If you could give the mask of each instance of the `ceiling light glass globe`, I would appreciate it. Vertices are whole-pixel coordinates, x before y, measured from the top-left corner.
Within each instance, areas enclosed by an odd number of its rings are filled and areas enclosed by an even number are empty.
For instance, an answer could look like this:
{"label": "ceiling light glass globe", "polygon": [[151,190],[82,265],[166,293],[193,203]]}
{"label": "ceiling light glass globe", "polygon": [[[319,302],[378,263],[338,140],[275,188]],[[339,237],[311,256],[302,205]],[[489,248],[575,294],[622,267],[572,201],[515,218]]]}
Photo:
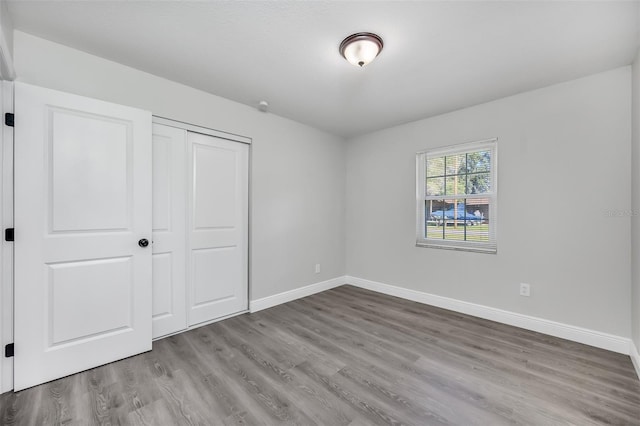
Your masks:
{"label": "ceiling light glass globe", "polygon": [[374,59],[375,59],[379,52],[379,47],[375,42],[368,40],[360,40],[350,43],[344,50],[344,57],[351,63],[361,67],[369,63]]}

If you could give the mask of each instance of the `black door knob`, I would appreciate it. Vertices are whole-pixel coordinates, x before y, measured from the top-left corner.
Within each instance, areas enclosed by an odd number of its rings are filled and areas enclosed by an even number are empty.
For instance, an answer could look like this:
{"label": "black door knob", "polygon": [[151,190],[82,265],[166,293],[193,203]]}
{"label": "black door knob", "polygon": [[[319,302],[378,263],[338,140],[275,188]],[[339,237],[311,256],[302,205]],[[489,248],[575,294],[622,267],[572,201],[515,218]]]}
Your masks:
{"label": "black door knob", "polygon": [[149,245],[149,241],[147,239],[143,238],[138,241],[138,245],[143,248],[148,246]]}

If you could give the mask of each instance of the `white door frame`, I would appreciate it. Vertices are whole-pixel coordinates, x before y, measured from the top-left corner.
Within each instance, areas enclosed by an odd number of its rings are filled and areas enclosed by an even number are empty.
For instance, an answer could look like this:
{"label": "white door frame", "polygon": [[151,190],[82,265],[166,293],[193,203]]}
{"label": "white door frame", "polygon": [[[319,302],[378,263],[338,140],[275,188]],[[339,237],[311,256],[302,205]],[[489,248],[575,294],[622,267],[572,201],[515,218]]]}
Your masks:
{"label": "white door frame", "polygon": [[[13,32],[13,27],[10,22],[2,22],[0,29],[0,116],[2,129],[0,131],[0,235],[1,240],[0,247],[0,394],[13,389],[13,358],[4,358],[4,348],[6,344],[13,342],[13,248],[12,243],[4,241],[4,229],[13,227],[13,128],[5,125],[4,120],[5,113],[13,113],[13,86],[12,81],[16,76],[12,54],[5,34]],[[3,16],[8,15],[7,5],[5,1],[0,1],[0,12]]]}
{"label": "white door frame", "polygon": [[8,81],[0,81],[0,98],[2,102],[0,108],[2,129],[0,133],[0,140],[2,144],[0,151],[0,228],[0,314],[0,394],[13,389],[13,358],[6,358],[4,352],[5,345],[13,342],[13,243],[4,241],[4,229],[13,227],[13,128],[4,124],[4,117],[6,113],[13,113],[13,83]]}
{"label": "white door frame", "polygon": [[228,140],[247,144],[251,146],[252,144],[252,138],[245,136],[208,128],[158,116],[153,115],[152,120],[154,124],[159,124],[177,128],[193,132],[212,136]]}
{"label": "white door frame", "polygon": [[[14,317],[13,302],[13,243],[4,241],[4,229],[13,227],[13,128],[8,126],[4,125],[4,113],[13,113],[13,83],[9,81],[0,81],[0,114],[2,129],[0,136],[1,147],[0,154],[0,235],[1,240],[0,249],[0,394],[13,390],[13,358],[4,358],[4,346],[13,342],[13,321]],[[251,228],[252,206],[252,138],[244,136],[198,126],[161,117],[153,116],[153,123],[162,124],[247,144],[249,145],[249,210],[248,231],[249,235],[248,272],[248,300],[251,300],[252,275],[251,270],[251,260],[252,238]],[[186,329],[195,328],[228,318],[224,317]],[[234,316],[245,312],[241,312],[230,316]]]}

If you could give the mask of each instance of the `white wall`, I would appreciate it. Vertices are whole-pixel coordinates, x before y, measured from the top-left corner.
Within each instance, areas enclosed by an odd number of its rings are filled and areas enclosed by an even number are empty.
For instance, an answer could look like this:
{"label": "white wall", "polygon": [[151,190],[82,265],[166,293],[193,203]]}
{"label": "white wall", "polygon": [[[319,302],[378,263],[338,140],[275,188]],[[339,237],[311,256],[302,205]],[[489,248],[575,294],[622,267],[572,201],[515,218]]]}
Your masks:
{"label": "white wall", "polygon": [[4,39],[9,52],[8,53],[12,58],[13,50],[13,34],[14,30],[12,21],[9,13],[7,4],[6,0],[0,0],[0,30]]}
{"label": "white wall", "polygon": [[[313,283],[345,275],[344,224],[345,147],[342,139],[284,118],[260,112],[253,108],[94,56],[17,31],[14,35],[14,59],[18,80],[41,86],[149,110],[156,115],[215,129],[252,137],[251,250],[250,254],[252,299],[258,299]],[[322,264],[322,272],[315,275],[314,268],[316,263]]]}
{"label": "white wall", "polygon": [[8,10],[7,1],[5,0],[0,0],[0,79],[5,80],[13,80],[15,76],[13,64],[13,34],[14,30],[12,20]]}
{"label": "white wall", "polygon": [[640,349],[640,52],[639,50],[632,68],[632,204],[632,249],[631,260],[632,270],[631,293],[631,323],[632,332],[631,336],[636,348]]}
{"label": "white wall", "polygon": [[[347,143],[347,271],[348,275],[560,322],[625,337],[630,337],[630,177],[630,66],[618,69],[354,138]],[[420,150],[493,137],[498,137],[499,166],[498,255],[493,255],[415,247],[415,153]],[[531,283],[531,298],[518,296],[519,282]],[[621,217],[607,217],[607,211],[615,211]]]}

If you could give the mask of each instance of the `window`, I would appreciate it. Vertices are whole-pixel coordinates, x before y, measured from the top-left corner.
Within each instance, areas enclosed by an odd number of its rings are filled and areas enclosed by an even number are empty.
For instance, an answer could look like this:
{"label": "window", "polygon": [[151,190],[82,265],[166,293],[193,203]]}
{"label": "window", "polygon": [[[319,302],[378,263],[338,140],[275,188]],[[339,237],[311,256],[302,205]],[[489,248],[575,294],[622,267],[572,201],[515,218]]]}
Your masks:
{"label": "window", "polygon": [[491,253],[497,253],[496,237],[497,197],[497,139],[481,141],[419,152],[416,159],[417,171],[417,246],[454,249]]}

